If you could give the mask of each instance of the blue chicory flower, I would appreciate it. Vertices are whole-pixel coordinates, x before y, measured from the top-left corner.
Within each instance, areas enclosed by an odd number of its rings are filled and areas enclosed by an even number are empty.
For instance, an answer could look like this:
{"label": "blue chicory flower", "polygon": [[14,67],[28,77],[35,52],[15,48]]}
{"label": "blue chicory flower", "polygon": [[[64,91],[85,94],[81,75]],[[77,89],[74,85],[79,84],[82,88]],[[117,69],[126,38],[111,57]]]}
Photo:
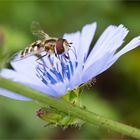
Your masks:
{"label": "blue chicory flower", "polygon": [[[64,34],[63,38],[68,40],[68,41],[73,43],[71,46],[72,49],[69,50],[67,54],[69,56],[69,60],[66,60],[62,55],[58,58],[54,56],[49,57],[44,57],[43,60],[39,63],[36,62],[36,56],[31,56],[27,58],[20,61],[11,61],[11,65],[14,69],[1,69],[0,75],[3,77],[22,84],[32,88],[46,94],[57,97],[65,95],[68,91],[73,89],[95,77],[106,70],[114,64],[120,56],[133,49],[140,45],[140,36],[134,38],[124,47],[121,50],[117,51],[119,47],[123,44],[125,38],[128,33],[128,29],[122,25],[116,26],[111,25],[105,29],[105,30],[94,45],[93,49],[89,52],[90,45],[96,30],[96,22],[84,26],[81,32],[79,32],[68,34]],[[0,95],[15,99],[22,100],[28,100],[28,98],[17,94],[12,92],[5,89],[0,88]]]}

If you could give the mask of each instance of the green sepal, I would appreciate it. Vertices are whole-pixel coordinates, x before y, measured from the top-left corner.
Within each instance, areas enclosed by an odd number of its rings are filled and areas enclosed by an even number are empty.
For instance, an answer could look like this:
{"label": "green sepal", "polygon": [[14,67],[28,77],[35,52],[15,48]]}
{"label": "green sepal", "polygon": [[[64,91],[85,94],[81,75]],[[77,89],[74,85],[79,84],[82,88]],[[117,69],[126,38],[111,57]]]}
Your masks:
{"label": "green sepal", "polygon": [[73,117],[62,112],[60,112],[55,109],[51,107],[43,107],[37,111],[37,116],[43,120],[47,122],[47,125],[44,126],[48,126],[50,125],[55,126],[60,126],[64,128],[67,128],[69,126],[77,126],[79,127],[85,122],[81,120]]}
{"label": "green sepal", "polygon": [[[84,121],[81,120],[72,116],[71,116],[68,114],[61,112],[50,106],[46,107],[43,107],[37,111],[37,116],[48,123],[47,124],[46,126],[50,126],[51,125],[56,126],[60,126],[64,128],[67,128],[69,126],[80,127],[83,123],[84,125]],[[65,95],[60,98],[62,98],[73,105],[79,106],[80,107],[84,109],[86,108],[84,107],[83,106],[81,102],[81,96],[80,94],[82,93],[79,93],[79,89],[78,88],[71,91],[68,91]]]}
{"label": "green sepal", "polygon": [[[83,123],[84,125],[84,121],[81,120],[72,116],[71,116],[68,114],[61,112],[50,106],[46,107],[43,107],[37,111],[37,116],[48,123],[47,124],[46,126],[51,125],[56,126],[60,126],[64,128],[67,128],[69,126],[80,127]],[[81,107],[82,109],[86,109],[86,107],[82,105],[81,98],[81,94],[84,89],[93,85],[95,81],[95,79],[93,79],[89,81],[88,82],[81,85],[77,88],[76,88],[73,90],[69,91],[63,96],[61,98],[66,101],[70,103],[74,106],[74,105],[77,106]]]}
{"label": "green sepal", "polygon": [[78,88],[78,89],[80,93],[84,91],[83,90],[87,88],[91,88],[95,83],[96,82],[96,78],[92,78],[92,79],[85,83],[81,84]]}

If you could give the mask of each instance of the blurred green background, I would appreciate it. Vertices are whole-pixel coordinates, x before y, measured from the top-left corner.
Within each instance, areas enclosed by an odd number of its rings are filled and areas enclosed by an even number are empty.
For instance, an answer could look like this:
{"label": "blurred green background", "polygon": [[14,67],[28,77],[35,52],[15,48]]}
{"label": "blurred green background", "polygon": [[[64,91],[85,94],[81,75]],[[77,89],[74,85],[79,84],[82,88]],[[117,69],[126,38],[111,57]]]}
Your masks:
{"label": "blurred green background", "polygon": [[[30,27],[32,21],[39,21],[45,31],[52,36],[62,36],[66,32],[74,32],[81,29],[83,25],[96,21],[98,25],[97,31],[95,36],[95,40],[99,37],[102,32],[108,25],[113,24],[119,25],[121,23],[125,25],[130,31],[130,32],[126,39],[127,42],[134,37],[140,34],[140,1],[131,1],[113,0],[107,1],[103,0],[95,1],[84,1],[80,0],[74,1],[66,0],[68,1],[40,1],[34,0],[26,1],[0,0],[0,67],[6,67],[5,63],[12,54],[24,48],[37,39],[31,34]],[[89,110],[93,111],[118,121],[140,128],[140,83],[140,48],[138,48],[123,56],[107,71],[97,77],[97,81],[91,89],[87,89],[85,94],[83,96],[83,102]],[[0,97],[0,139],[38,139],[42,140],[65,139],[128,139],[132,139],[125,136],[112,132],[109,130],[105,130],[97,126],[93,126],[89,124],[84,125],[81,129],[74,128],[69,128],[63,131],[61,128],[49,127],[44,127],[45,123],[36,116],[36,112],[40,107],[39,105],[33,102],[23,102],[9,99],[4,97]]]}

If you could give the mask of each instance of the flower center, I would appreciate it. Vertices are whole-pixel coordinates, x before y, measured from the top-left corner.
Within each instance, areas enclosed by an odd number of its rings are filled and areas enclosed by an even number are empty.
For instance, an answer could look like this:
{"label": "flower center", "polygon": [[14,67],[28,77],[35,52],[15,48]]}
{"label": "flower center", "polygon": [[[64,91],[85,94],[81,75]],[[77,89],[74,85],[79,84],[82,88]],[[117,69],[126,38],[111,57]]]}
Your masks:
{"label": "flower center", "polygon": [[61,55],[60,54],[57,58],[55,55],[51,55],[50,57],[45,57],[42,59],[40,59],[36,68],[37,74],[36,72],[37,77],[41,79],[41,80],[45,85],[52,84],[56,84],[60,82],[62,82],[69,81],[73,74],[75,69],[77,66],[77,62],[76,57],[74,50],[72,51],[68,50],[70,51],[65,54]]}

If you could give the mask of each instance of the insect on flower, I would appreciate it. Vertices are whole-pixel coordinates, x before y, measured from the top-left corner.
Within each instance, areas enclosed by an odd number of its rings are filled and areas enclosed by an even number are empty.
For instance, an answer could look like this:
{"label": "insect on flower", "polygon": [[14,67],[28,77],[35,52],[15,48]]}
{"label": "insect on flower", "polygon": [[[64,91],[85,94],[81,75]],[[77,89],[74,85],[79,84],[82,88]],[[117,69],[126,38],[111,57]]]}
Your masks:
{"label": "insect on flower", "polygon": [[[33,22],[31,26],[32,33],[38,37],[40,39],[36,41],[31,44],[23,50],[18,53],[14,57],[13,61],[16,61],[27,58],[28,57],[34,55],[35,55],[39,58],[36,60],[38,60],[46,56],[50,57],[54,53],[57,58],[58,56],[63,54],[66,59],[69,59],[69,55],[68,57],[67,53],[69,50],[71,46],[69,46],[73,43],[72,42],[68,42],[67,40],[63,38],[59,38],[51,37],[42,30],[38,22]],[[42,54],[43,52],[43,56]]]}
{"label": "insect on flower", "polygon": [[[65,33],[63,37],[66,40],[55,38],[51,38],[45,33],[41,29],[33,31],[33,33],[38,36],[43,38],[38,41],[33,45],[33,44],[29,47],[22,51],[22,56],[19,52],[19,57],[23,61],[11,61],[10,63],[13,69],[2,69],[0,72],[0,76],[22,84],[38,91],[42,92],[42,94],[46,94],[57,97],[64,96],[69,92],[73,91],[78,88],[85,83],[94,78],[108,69],[124,54],[132,50],[140,45],[140,36],[134,37],[130,42],[120,49],[124,42],[129,30],[121,24],[117,26],[113,25],[108,26],[97,40],[94,46],[93,45],[91,51],[90,49],[91,43],[95,34],[97,24],[94,22],[84,26],[81,31],[78,31],[74,33]],[[20,100],[29,100],[28,98],[17,94],[2,88],[0,88],[0,95]],[[42,55],[39,58],[34,56],[38,54]],[[36,63],[37,58],[41,60],[38,61],[42,63]],[[46,57],[43,56],[42,52],[45,52]],[[48,47],[47,51],[44,50]],[[71,48],[69,47],[71,43]],[[27,57],[27,59],[22,59]],[[53,45],[53,47],[49,46]],[[44,59],[40,59],[42,57]],[[63,50],[59,49],[62,48]]]}

